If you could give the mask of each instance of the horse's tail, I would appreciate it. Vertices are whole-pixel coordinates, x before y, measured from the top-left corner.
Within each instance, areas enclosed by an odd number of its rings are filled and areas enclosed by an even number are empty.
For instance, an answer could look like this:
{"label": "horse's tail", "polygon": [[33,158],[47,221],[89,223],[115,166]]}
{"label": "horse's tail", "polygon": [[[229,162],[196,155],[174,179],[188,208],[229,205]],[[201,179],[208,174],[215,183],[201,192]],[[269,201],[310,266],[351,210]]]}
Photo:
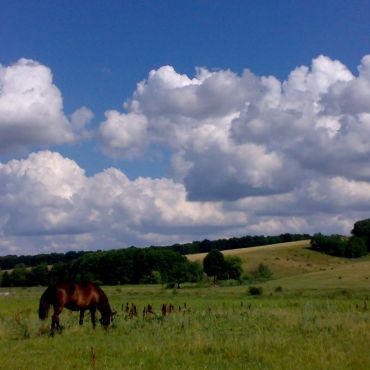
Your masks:
{"label": "horse's tail", "polygon": [[47,318],[52,298],[52,287],[48,287],[41,296],[39,304],[39,317],[41,320],[45,320]]}

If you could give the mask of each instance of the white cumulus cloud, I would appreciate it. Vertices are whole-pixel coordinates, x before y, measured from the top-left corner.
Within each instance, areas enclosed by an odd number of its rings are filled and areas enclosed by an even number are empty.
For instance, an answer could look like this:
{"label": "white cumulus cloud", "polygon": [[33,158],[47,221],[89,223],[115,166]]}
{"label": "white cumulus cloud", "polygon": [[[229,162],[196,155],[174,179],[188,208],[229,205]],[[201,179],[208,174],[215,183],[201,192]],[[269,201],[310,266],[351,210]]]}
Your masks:
{"label": "white cumulus cloud", "polygon": [[85,108],[75,113],[72,118],[72,125],[63,112],[63,101],[61,92],[53,82],[52,72],[49,68],[33,60],[23,58],[9,66],[0,66],[0,153],[12,153],[24,150],[31,145],[44,145],[72,143],[78,139],[78,132],[86,122],[92,118],[92,112]]}

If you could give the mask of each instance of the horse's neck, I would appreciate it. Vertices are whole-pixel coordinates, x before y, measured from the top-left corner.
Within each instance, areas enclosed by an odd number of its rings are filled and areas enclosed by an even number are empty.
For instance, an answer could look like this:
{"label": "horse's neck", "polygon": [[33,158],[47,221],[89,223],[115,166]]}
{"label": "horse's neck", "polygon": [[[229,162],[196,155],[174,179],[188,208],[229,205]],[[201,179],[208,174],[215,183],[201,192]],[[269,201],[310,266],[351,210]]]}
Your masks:
{"label": "horse's neck", "polygon": [[112,312],[109,302],[106,296],[102,296],[97,307],[101,314],[111,314]]}

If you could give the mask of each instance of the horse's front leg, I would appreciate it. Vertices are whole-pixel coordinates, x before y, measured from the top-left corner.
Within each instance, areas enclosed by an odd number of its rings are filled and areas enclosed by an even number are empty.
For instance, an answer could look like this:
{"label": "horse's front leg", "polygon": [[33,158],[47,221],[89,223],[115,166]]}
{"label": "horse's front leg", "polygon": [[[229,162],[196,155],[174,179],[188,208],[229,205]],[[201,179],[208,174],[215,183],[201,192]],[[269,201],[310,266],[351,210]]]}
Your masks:
{"label": "horse's front leg", "polygon": [[94,330],[96,326],[96,308],[94,307],[90,309],[91,316],[91,320],[93,328]]}
{"label": "horse's front leg", "polygon": [[85,310],[83,309],[80,310],[80,315],[79,324],[82,325],[83,323]]}

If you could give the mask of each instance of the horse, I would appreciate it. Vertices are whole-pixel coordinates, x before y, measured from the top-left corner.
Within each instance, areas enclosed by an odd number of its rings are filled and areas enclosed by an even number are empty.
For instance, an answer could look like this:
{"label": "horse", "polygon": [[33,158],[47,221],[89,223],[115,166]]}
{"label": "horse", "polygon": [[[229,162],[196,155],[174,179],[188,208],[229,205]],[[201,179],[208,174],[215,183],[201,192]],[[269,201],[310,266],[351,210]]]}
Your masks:
{"label": "horse", "polygon": [[112,321],[116,312],[113,312],[111,308],[107,297],[103,290],[92,282],[84,284],[72,282],[64,282],[52,285],[47,288],[41,296],[39,304],[39,319],[44,320],[47,318],[50,306],[53,306],[54,311],[52,317],[50,334],[53,336],[56,328],[60,333],[62,328],[60,325],[59,316],[64,307],[70,310],[80,312],[79,324],[83,325],[84,314],[86,310],[90,310],[92,326],[95,328],[96,320],[96,310],[100,311],[101,317],[100,322],[106,331]]}

